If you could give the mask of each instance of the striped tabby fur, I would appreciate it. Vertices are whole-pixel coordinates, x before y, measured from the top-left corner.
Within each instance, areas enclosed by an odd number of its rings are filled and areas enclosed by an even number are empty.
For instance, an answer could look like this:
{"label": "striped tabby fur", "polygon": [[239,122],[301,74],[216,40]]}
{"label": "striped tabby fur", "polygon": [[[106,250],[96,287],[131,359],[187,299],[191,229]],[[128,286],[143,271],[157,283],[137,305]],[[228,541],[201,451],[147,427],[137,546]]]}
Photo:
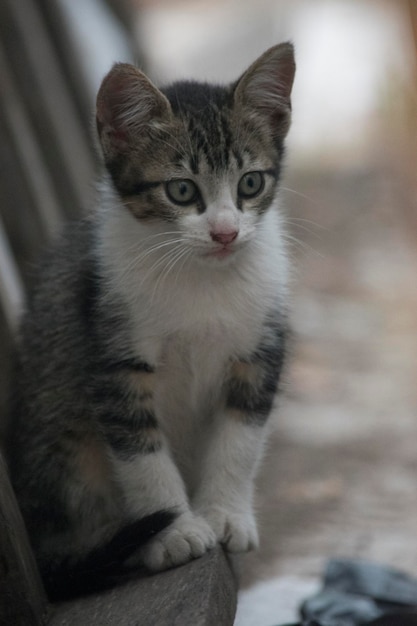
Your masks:
{"label": "striped tabby fur", "polygon": [[220,541],[231,552],[247,551],[259,543],[253,509],[253,481],[262,451],[285,352],[287,264],[278,196],[283,143],[290,121],[290,95],[294,73],[293,46],[283,43],[268,50],[234,83],[226,87],[185,81],[158,90],[144,74],[129,64],[116,64],[103,81],[97,100],[97,127],[106,170],[95,215],[67,228],[44,260],[21,325],[19,357],[14,386],[9,443],[10,472],[39,565],[52,598],[96,588],[129,568],[143,566],[155,572],[200,556]]}

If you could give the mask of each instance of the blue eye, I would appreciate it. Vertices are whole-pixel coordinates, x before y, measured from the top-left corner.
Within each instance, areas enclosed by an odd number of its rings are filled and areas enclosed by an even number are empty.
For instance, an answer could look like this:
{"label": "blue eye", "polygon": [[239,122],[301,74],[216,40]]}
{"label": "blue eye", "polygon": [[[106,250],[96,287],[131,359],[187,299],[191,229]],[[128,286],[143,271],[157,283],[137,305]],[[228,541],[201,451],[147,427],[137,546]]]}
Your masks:
{"label": "blue eye", "polygon": [[181,205],[187,205],[191,204],[197,200],[199,193],[197,186],[192,180],[186,179],[175,179],[168,181],[165,185],[165,190],[169,199],[176,204]]}
{"label": "blue eye", "polygon": [[238,184],[238,193],[240,197],[245,198],[252,198],[260,194],[263,190],[265,181],[263,173],[258,171],[252,171],[254,172],[249,172],[243,175]]}

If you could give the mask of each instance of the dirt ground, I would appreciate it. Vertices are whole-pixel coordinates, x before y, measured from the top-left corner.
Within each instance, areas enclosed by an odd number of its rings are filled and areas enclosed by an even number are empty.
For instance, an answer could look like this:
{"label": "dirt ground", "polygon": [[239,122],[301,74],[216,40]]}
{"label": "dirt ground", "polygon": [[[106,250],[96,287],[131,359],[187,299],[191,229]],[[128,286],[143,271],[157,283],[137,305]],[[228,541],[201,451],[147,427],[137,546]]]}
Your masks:
{"label": "dirt ground", "polygon": [[286,179],[284,196],[291,235],[299,241],[289,241],[295,266],[293,312],[294,339],[284,387],[284,396],[276,420],[277,426],[259,478],[258,506],[262,544],[258,551],[245,557],[241,565],[243,589],[257,581],[278,576],[319,576],[328,557],[345,556],[370,559],[396,566],[417,576],[417,233],[407,215],[416,208],[415,197],[388,168],[371,167],[330,173],[298,172]]}

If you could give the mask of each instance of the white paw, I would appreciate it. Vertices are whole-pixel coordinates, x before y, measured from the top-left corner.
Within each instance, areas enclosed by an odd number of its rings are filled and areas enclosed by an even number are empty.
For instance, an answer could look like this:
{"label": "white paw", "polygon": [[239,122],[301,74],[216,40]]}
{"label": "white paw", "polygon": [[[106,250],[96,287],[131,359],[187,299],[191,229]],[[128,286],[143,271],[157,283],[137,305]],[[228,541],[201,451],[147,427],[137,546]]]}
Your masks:
{"label": "white paw", "polygon": [[221,508],[208,510],[204,516],[214,531],[219,542],[222,543],[229,552],[246,552],[257,548],[259,544],[259,540],[256,521],[251,511],[242,511],[236,512]]}
{"label": "white paw", "polygon": [[141,552],[141,560],[149,570],[155,572],[177,566],[199,557],[214,546],[216,542],[216,538],[212,529],[209,525],[203,518],[189,512],[183,514],[165,530],[158,534]]}

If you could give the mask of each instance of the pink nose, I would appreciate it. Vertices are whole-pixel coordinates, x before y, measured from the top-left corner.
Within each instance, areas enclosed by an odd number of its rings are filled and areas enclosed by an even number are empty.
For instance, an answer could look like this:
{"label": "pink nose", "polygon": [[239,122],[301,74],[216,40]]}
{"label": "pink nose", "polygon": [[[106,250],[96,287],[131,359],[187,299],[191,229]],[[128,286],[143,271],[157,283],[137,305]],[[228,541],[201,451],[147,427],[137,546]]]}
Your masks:
{"label": "pink nose", "polygon": [[210,231],[210,235],[213,241],[226,245],[229,244],[235,240],[238,235],[238,231],[220,232],[214,231]]}

